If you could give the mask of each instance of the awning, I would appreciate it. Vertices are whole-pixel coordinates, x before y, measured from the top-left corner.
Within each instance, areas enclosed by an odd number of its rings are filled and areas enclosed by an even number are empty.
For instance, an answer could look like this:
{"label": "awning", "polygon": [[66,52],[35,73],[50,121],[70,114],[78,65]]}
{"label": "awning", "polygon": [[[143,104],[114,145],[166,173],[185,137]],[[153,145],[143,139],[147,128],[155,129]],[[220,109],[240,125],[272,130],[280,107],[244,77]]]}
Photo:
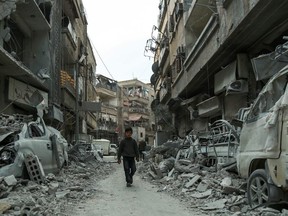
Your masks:
{"label": "awning", "polygon": [[143,120],[142,115],[131,115],[133,116],[129,116],[129,121],[139,121]]}

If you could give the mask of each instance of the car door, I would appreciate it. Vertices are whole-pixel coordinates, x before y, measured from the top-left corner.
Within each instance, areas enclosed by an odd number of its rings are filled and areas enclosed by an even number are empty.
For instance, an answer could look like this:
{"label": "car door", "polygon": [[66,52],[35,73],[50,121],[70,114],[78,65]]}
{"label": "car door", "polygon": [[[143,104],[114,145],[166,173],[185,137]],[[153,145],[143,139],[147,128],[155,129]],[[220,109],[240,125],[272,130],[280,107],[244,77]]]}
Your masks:
{"label": "car door", "polygon": [[28,124],[27,137],[26,135],[25,143],[26,149],[29,149],[33,154],[37,155],[40,161],[45,172],[45,173],[54,171],[57,167],[56,161],[52,151],[52,143],[48,133],[47,128],[42,120],[36,122],[32,122]]}

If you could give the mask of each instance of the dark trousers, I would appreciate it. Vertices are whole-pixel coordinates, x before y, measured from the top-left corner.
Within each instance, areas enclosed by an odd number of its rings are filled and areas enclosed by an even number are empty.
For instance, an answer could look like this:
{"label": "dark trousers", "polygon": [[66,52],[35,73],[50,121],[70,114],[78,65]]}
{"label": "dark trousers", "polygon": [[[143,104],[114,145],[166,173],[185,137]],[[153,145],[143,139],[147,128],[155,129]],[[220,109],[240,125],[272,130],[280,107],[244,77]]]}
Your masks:
{"label": "dark trousers", "polygon": [[144,162],[144,156],[143,151],[145,150],[139,150],[140,160],[141,158]]}
{"label": "dark trousers", "polygon": [[136,170],[136,166],[135,162],[134,157],[123,157],[123,163],[125,175],[126,181],[128,183],[132,183],[133,181],[133,175],[135,174]]}

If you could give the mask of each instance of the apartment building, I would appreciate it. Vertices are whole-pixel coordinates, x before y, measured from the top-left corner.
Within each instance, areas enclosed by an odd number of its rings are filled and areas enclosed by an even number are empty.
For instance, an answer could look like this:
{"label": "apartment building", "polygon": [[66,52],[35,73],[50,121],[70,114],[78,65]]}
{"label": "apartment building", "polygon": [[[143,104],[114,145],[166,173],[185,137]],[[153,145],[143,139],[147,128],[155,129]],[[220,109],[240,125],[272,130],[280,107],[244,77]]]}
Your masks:
{"label": "apartment building", "polygon": [[118,139],[118,135],[120,131],[121,126],[120,121],[121,123],[121,110],[120,106],[121,96],[119,87],[116,80],[114,80],[99,74],[97,74],[96,79],[96,86],[97,100],[101,105],[101,111],[96,114],[97,127],[90,133],[96,138],[99,139],[108,139],[112,143],[118,144],[119,140]]}
{"label": "apartment building", "polygon": [[148,144],[153,145],[154,135],[155,121],[154,116],[151,111],[151,102],[154,97],[154,92],[150,85],[143,82],[137,79],[130,80],[117,82],[121,88],[122,98],[122,118],[123,122],[122,133],[122,137],[124,132],[124,128],[128,126],[132,127],[134,131],[133,135],[136,141],[145,140]]}
{"label": "apartment building", "polygon": [[[153,53],[154,59],[152,70],[151,82],[154,86],[155,92],[154,107],[158,107],[156,111],[166,110],[170,115],[164,112],[163,119],[160,115],[156,124],[164,130],[183,136],[189,131],[193,130],[198,131],[208,130],[208,125],[218,119],[232,120],[236,116],[239,109],[250,106],[267,79],[277,72],[280,65],[287,64],[287,59],[276,59],[275,48],[286,41],[282,37],[287,36],[288,30],[287,14],[288,2],[284,1],[248,0],[161,0],[159,4],[159,17],[158,24],[154,26],[151,38],[147,50]],[[277,62],[277,66],[271,68],[272,63]],[[168,127],[171,122],[172,127]]]}
{"label": "apartment building", "polygon": [[72,141],[73,134],[86,133],[95,128],[97,126],[95,113],[100,109],[99,103],[96,103],[96,79],[95,75],[96,67],[96,62],[93,52],[92,46],[87,35],[87,21],[84,8],[81,0],[70,0],[48,1],[30,0],[24,1],[17,0],[13,1],[4,1],[0,2],[0,88],[0,112],[10,114],[18,113],[27,114],[36,114],[35,106],[41,101],[47,112],[44,115],[45,120],[51,125],[59,129],[69,142]]}

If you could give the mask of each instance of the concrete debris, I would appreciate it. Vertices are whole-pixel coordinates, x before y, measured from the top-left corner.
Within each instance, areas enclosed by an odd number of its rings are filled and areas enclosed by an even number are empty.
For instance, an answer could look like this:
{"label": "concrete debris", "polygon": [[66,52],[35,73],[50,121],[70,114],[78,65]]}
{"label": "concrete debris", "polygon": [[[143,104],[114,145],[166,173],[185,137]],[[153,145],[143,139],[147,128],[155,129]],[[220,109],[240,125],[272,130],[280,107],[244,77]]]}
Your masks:
{"label": "concrete debris", "polygon": [[199,199],[203,199],[206,198],[212,194],[212,189],[211,189],[209,190],[208,190],[204,192],[201,193],[197,192],[193,194],[191,194],[191,197]]}
{"label": "concrete debris", "polygon": [[202,176],[197,175],[190,180],[190,181],[185,184],[185,187],[188,188],[194,185],[201,177]]}
{"label": "concrete debris", "polygon": [[7,186],[13,186],[17,184],[17,181],[14,175],[9,175],[11,176],[8,176],[4,178],[4,182],[5,182]]}
{"label": "concrete debris", "polygon": [[[13,176],[8,176],[0,179],[0,214],[9,215],[71,215],[71,212],[74,206],[80,202],[92,197],[97,193],[94,182],[108,175],[114,168],[108,163],[101,163],[96,160],[82,163],[71,161],[69,165],[63,169],[57,175],[49,173],[45,176],[45,180],[42,184],[26,179],[17,179]],[[85,169],[85,173],[83,173],[83,169]],[[86,180],[82,180],[84,176]]]}
{"label": "concrete debris", "polygon": [[208,189],[209,185],[202,181],[202,182],[199,183],[196,189],[198,192],[204,192]]}
{"label": "concrete debris", "polygon": [[86,147],[89,145],[91,146],[91,144],[81,143],[73,145],[69,150],[68,153],[69,160],[75,161],[78,162],[86,162],[95,160],[95,159],[101,162],[103,162],[103,158],[98,154],[98,152],[94,154],[90,147]]}
{"label": "concrete debris", "polygon": [[231,177],[225,177],[220,184],[220,185],[224,187],[227,186],[231,186],[232,185],[232,181]]}
{"label": "concrete debris", "polygon": [[225,206],[226,201],[227,203],[227,199],[221,199],[219,200],[205,204],[205,206],[203,207],[199,207],[203,210],[208,210],[223,209]]}
{"label": "concrete debris", "polygon": [[148,160],[141,162],[138,166],[138,171],[142,176],[142,178],[147,180],[159,187],[158,192],[163,192],[168,193],[178,198],[192,208],[199,208],[204,214],[211,215],[237,215],[246,216],[263,214],[263,210],[257,209],[252,210],[247,203],[247,199],[245,194],[246,186],[246,181],[238,176],[235,172],[234,168],[235,164],[223,164],[222,168],[218,164],[207,158],[207,154],[193,151],[193,148],[187,147],[187,143],[183,146],[179,145],[179,140],[165,143],[161,146],[153,148],[147,155],[150,155]]}

